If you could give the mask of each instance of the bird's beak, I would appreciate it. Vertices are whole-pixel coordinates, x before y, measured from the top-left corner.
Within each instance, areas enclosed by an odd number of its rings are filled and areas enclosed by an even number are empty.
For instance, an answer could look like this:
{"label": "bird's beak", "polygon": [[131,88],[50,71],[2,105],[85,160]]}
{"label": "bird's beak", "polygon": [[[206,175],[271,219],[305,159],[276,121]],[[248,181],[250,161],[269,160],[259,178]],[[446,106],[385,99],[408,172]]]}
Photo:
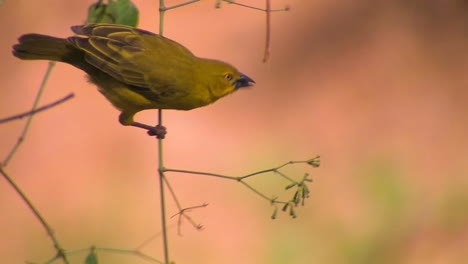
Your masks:
{"label": "bird's beak", "polygon": [[252,86],[255,81],[247,76],[241,73],[240,76],[240,78],[236,80],[234,85],[236,89],[244,87],[247,87]]}

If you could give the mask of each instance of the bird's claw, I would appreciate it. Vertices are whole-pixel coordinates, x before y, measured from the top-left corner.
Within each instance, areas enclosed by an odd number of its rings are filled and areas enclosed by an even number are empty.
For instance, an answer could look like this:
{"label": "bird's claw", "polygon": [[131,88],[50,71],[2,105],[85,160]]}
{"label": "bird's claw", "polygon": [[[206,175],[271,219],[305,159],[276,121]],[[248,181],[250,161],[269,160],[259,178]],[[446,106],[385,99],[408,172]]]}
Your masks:
{"label": "bird's claw", "polygon": [[156,136],[159,139],[164,139],[166,134],[167,134],[167,131],[165,127],[161,125],[157,125],[157,126],[151,128],[147,130],[148,135],[152,136]]}

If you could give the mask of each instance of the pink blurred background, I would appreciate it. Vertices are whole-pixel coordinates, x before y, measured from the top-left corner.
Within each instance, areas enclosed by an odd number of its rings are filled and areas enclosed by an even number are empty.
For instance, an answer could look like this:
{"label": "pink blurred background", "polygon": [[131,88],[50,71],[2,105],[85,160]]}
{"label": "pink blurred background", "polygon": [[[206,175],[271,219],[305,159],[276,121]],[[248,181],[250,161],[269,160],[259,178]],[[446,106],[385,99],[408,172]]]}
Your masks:
{"label": "pink blurred background", "polygon": [[[239,91],[207,107],[187,112],[164,111],[164,122],[169,132],[165,145],[165,160],[168,167],[237,175],[275,166],[289,160],[309,159],[319,153],[322,157],[322,168],[293,167],[285,172],[300,177],[306,171],[312,173],[311,198],[297,210],[298,218],[292,219],[283,213],[271,221],[272,207],[238,183],[203,176],[171,174],[169,179],[185,207],[208,203],[209,207],[193,211],[191,216],[206,228],[197,232],[187,223],[182,226],[183,235],[178,237],[176,228],[170,228],[170,251],[172,259],[178,263],[268,264],[351,263],[462,263],[467,260],[468,228],[468,105],[468,51],[468,4],[456,0],[408,1],[312,1],[271,1],[274,8],[291,7],[291,11],[272,14],[271,60],[262,64],[266,14],[224,3],[221,9],[214,9],[214,1],[205,1],[168,12],[165,25],[166,36],[183,44],[199,56],[220,59],[231,63],[258,82],[255,87]],[[6,169],[23,189],[52,226],[63,246],[69,250],[92,246],[132,249],[160,230],[156,141],[137,128],[122,127],[117,121],[118,113],[85,79],[83,73],[68,65],[57,64],[43,98],[43,104],[56,100],[71,92],[76,95],[73,100],[36,116],[26,140]],[[34,32],[65,37],[70,35],[69,26],[83,23],[87,8],[93,1],[7,1],[0,6],[0,67],[2,86],[0,101],[0,118],[24,112],[31,106],[48,63],[20,61],[11,55],[11,46],[21,34]],[[41,226],[11,187],[2,179],[0,185],[0,263],[44,262],[54,255],[53,247]],[[14,121],[0,126],[0,160],[5,157],[18,138],[25,121]],[[140,28],[156,31],[158,19],[157,1],[134,0],[140,11]],[[251,181],[271,195],[282,192],[285,183],[270,174]],[[147,263],[135,256],[99,252],[101,263]],[[161,242],[156,239],[143,250],[162,260]],[[138,114],[137,119],[146,123],[156,123],[156,110]],[[73,263],[82,263],[85,254],[71,257]],[[169,216],[177,212],[173,202],[169,202]],[[265,1],[243,1],[261,7]],[[168,0],[167,6],[179,3]]]}

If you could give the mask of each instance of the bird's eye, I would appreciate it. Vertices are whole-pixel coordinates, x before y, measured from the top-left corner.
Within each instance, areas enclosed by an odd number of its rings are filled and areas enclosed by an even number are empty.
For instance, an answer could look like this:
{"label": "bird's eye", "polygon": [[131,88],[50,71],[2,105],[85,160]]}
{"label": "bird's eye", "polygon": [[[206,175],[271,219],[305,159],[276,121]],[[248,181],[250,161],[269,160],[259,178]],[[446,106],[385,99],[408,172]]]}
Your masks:
{"label": "bird's eye", "polygon": [[233,78],[232,74],[225,74],[224,77],[227,81],[231,81]]}

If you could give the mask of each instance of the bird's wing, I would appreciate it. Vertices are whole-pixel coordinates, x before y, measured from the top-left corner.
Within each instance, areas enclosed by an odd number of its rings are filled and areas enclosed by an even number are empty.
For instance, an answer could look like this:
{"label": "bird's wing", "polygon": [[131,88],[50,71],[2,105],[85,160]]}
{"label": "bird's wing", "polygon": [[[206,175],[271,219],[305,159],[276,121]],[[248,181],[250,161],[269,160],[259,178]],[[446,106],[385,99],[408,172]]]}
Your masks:
{"label": "bird's wing", "polygon": [[[172,62],[166,58],[185,56],[193,57],[192,53],[180,44],[168,39],[147,31],[123,25],[107,24],[91,24],[83,26],[73,26],[71,31],[86,37],[74,36],[68,39],[74,45],[85,52],[85,60],[92,65],[116,79],[130,85],[154,90],[155,82],[161,81],[160,87],[168,86],[165,80],[167,80],[166,72],[173,72]],[[164,68],[164,70],[154,70]]]}

